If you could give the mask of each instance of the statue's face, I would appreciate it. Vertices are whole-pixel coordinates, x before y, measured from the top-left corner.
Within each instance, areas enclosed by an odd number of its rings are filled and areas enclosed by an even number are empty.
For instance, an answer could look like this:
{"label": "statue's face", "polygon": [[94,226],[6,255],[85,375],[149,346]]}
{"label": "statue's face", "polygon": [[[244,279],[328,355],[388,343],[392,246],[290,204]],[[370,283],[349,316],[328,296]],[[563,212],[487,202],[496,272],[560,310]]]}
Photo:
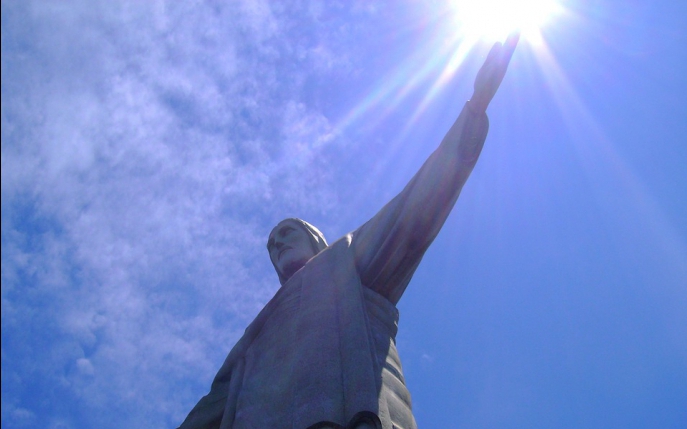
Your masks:
{"label": "statue's face", "polygon": [[305,265],[309,259],[315,255],[308,233],[297,222],[290,220],[286,220],[279,223],[272,231],[269,237],[268,244],[268,250],[272,261],[274,265],[281,274],[288,279],[297,271]]}

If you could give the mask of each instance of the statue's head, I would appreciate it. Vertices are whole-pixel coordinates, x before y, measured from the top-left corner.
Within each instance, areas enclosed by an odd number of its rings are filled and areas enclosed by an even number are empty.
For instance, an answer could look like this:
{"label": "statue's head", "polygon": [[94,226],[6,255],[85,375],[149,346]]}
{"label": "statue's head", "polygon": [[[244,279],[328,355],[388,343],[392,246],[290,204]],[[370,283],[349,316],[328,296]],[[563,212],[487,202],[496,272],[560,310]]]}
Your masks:
{"label": "statue's head", "polygon": [[274,227],[269,236],[267,247],[271,260],[279,277],[281,285],[285,283],[293,274],[301,268],[314,256],[327,247],[326,241],[322,233],[314,226],[300,219],[294,218],[289,218],[280,222]]}

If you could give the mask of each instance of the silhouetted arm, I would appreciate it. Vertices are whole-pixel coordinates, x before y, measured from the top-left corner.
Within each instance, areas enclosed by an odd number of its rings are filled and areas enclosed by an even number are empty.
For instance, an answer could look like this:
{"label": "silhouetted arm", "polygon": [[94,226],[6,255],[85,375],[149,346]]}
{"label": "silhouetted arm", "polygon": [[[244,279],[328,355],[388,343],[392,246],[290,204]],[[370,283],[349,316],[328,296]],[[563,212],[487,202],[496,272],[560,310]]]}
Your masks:
{"label": "silhouetted arm", "polygon": [[504,77],[509,62],[518,40],[518,35],[510,37],[503,46],[499,42],[493,46],[475,80],[473,97],[466,104],[459,116],[438,147],[402,191],[365,224],[352,233],[352,241],[357,267],[363,284],[386,297],[394,304],[398,302],[426,250],[439,232],[456,201],[479,156],[488,131],[488,121],[485,111]]}

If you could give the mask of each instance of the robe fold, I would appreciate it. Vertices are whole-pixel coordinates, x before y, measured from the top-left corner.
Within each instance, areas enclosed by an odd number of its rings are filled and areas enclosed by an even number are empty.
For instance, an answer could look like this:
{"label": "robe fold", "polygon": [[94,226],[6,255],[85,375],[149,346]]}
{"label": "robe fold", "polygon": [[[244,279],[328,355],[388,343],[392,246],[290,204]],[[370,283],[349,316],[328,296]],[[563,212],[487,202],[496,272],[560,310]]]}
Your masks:
{"label": "robe fold", "polygon": [[488,130],[488,121],[485,112],[473,112],[468,103],[440,145],[404,189],[364,225],[343,237],[312,258],[283,285],[250,325],[229,354],[214,380],[209,393],[199,401],[179,429],[230,429],[277,428],[304,429],[326,424],[333,427],[352,428],[359,419],[375,423],[381,429],[417,429],[412,415],[410,395],[406,387],[395,342],[398,325],[398,312],[395,306],[405,290],[423,255],[439,231],[454,204],[478,157]]}

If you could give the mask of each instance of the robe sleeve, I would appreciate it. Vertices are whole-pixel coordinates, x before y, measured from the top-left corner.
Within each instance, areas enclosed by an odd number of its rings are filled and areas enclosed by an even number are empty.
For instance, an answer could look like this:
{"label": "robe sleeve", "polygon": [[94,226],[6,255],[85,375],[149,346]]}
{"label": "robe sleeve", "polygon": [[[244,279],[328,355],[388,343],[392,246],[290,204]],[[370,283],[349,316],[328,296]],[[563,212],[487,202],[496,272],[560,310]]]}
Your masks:
{"label": "robe sleeve", "polygon": [[371,219],[352,233],[352,243],[356,264],[362,284],[387,298],[394,304],[398,302],[426,250],[435,238],[454,205],[463,186],[474,166],[481,151],[488,129],[488,120],[485,112],[473,112],[468,101],[459,116],[438,147],[402,191],[386,205]]}
{"label": "robe sleeve", "polygon": [[226,405],[231,377],[231,365],[227,365],[227,360],[220,370],[214,379],[209,393],[202,398],[191,411],[178,429],[218,429],[222,420]]}
{"label": "robe sleeve", "polygon": [[[246,330],[243,336],[232,349],[211,384],[210,392],[202,398],[191,411],[178,429],[217,429],[231,427],[234,417],[236,402],[243,376],[244,362],[244,354],[260,327],[254,321]],[[256,319],[260,321],[264,319],[262,311]]]}

